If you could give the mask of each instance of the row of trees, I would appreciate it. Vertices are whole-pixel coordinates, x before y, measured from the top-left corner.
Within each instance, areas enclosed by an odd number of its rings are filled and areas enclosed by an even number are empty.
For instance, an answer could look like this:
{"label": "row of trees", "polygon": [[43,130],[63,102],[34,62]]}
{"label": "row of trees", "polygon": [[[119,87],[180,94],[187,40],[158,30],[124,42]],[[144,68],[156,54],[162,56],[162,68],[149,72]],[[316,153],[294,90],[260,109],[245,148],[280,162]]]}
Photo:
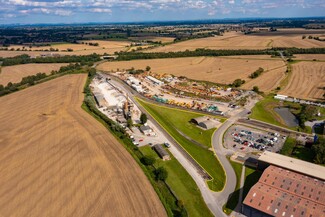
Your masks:
{"label": "row of trees", "polygon": [[260,69],[258,69],[249,76],[249,78],[253,79],[256,78],[261,75],[264,71],[264,69],[260,67],[258,68]]}
{"label": "row of trees", "polygon": [[32,58],[28,55],[25,54],[17,56],[8,58],[3,58],[2,61],[2,66],[8,66],[21,64],[36,63],[74,63],[78,62],[82,65],[91,65],[95,62],[100,60],[100,56],[96,54],[87,55],[83,56],[78,56],[74,55],[68,56],[70,55],[55,57],[44,57]]}
{"label": "row of trees", "polygon": [[82,66],[81,64],[77,63],[75,64],[70,64],[67,66],[63,66],[57,71],[52,71],[50,75],[46,75],[45,73],[41,73],[41,72],[34,75],[27,76],[22,78],[21,82],[17,83],[15,83],[9,82],[6,86],[0,85],[0,96],[2,96],[19,90],[20,89],[24,88],[24,87],[33,85],[38,82],[50,76],[53,76],[57,74],[64,74],[85,73],[89,73],[93,75],[97,72],[94,68],[90,68],[86,66]]}
{"label": "row of trees", "polygon": [[201,49],[197,49],[193,51],[185,50],[187,51],[171,52],[165,52],[167,53],[161,52],[146,53],[134,52],[117,52],[118,56],[117,60],[124,61],[124,60],[147,59],[171,58],[185,57],[208,56],[221,56],[244,55],[268,55],[279,56],[279,50],[290,56],[293,54],[325,54],[325,48],[305,48],[307,49],[301,48],[271,48],[273,49],[255,50],[219,50]]}

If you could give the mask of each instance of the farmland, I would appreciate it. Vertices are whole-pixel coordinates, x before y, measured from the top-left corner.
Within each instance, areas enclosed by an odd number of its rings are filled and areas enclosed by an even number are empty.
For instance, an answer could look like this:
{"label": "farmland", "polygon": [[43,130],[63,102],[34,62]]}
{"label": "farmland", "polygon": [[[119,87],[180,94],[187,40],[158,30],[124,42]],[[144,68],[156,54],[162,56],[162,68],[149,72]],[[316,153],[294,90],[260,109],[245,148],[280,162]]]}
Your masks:
{"label": "farmland", "polygon": [[279,86],[281,81],[285,76],[286,67],[284,66],[278,68],[262,73],[262,75],[256,78],[249,81],[242,86],[243,89],[251,90],[254,86],[258,86],[260,91],[266,92],[270,92],[270,91],[275,89]]}
{"label": "farmland", "polygon": [[[251,80],[247,77],[261,66],[266,71],[280,68],[284,66],[284,62],[279,59],[270,59],[266,60],[252,59],[253,60],[237,58],[239,59],[212,57],[190,57],[188,58],[162,59],[128,61],[112,62],[104,63],[98,66],[98,70],[108,71],[120,69],[129,69],[133,67],[136,69],[145,69],[149,65],[153,72],[161,74],[172,74],[176,76],[185,76],[192,79],[199,80],[205,80],[218,83],[227,84],[231,83],[238,78],[246,80]],[[264,89],[269,89],[274,86],[265,82],[266,88]],[[274,74],[278,75],[278,72],[266,77],[270,78]],[[259,87],[262,89],[265,87],[261,86]],[[276,80],[279,78],[272,78]]]}
{"label": "farmland", "polygon": [[[79,44],[65,43],[52,44],[51,46],[47,46],[35,47],[30,48],[27,46],[25,46],[26,51],[22,51],[24,46],[18,45],[13,45],[9,47],[9,50],[14,48],[14,51],[0,51],[0,57],[9,57],[23,54],[27,54],[31,56],[37,56],[44,53],[48,52],[52,52],[56,54],[65,55],[88,55],[93,53],[102,54],[106,53],[110,54],[114,54],[114,52],[125,51],[127,50],[127,46],[129,46],[131,42],[119,41],[108,41],[93,40],[89,41],[80,41]],[[98,43],[98,46],[90,46],[89,43]],[[68,52],[68,49],[72,49],[73,50]],[[54,51],[50,51],[50,49],[54,49]],[[18,52],[17,49],[21,49]]]}
{"label": "farmland", "polygon": [[1,214],[5,216],[99,216],[166,216],[165,211],[151,185],[135,161],[119,142],[108,132],[106,128],[80,108],[83,98],[82,90],[87,76],[79,74],[61,77],[1,98],[0,121],[0,159],[1,163],[0,168],[1,173],[0,186],[0,206]]}
{"label": "farmland", "polygon": [[4,85],[4,86],[8,84],[9,82],[16,83],[20,82],[22,78],[27,76],[34,75],[40,72],[43,73],[50,74],[52,70],[59,70],[61,66],[64,66],[68,64],[63,64],[57,63],[59,64],[29,64],[10,66],[4,67],[1,69],[0,78],[0,84]]}
{"label": "farmland", "polygon": [[197,39],[190,40],[177,43],[166,46],[148,50],[147,52],[170,52],[190,50],[194,50],[198,48],[215,49],[263,49],[275,47],[295,47],[302,48],[321,47],[325,47],[325,42],[318,41],[313,39],[307,39],[309,38],[302,39],[302,35],[309,35],[318,36],[324,34],[324,31],[319,31],[298,29],[288,30],[283,29],[276,32],[271,32],[255,34],[250,34],[246,35],[240,32],[228,32],[221,36]]}
{"label": "farmland", "polygon": [[288,84],[280,93],[286,95],[299,98],[313,100],[318,100],[323,98],[324,91],[323,88],[325,85],[325,62],[308,62],[304,61],[302,62],[296,63],[292,65],[292,76],[290,76]]}
{"label": "farmland", "polygon": [[175,38],[171,37],[160,37],[148,36],[144,36],[142,37],[129,37],[130,40],[148,41],[158,42],[165,43],[173,42]]}
{"label": "farmland", "polygon": [[295,58],[293,59],[298,60],[310,60],[325,61],[325,55],[323,54],[298,54],[300,55],[295,55]]}

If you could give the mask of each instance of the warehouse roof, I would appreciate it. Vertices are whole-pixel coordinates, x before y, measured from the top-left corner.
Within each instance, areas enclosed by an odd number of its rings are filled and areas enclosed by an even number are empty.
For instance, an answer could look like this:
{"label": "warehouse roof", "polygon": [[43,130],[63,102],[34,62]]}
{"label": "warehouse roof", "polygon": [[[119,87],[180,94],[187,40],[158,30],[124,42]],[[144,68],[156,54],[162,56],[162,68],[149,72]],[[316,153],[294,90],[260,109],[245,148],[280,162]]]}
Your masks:
{"label": "warehouse roof", "polygon": [[287,169],[305,174],[309,176],[310,176],[324,180],[325,180],[325,167],[321,166],[311,163],[297,159],[296,159],[279,154],[270,152],[269,151],[265,151],[257,160],[261,161],[274,165],[282,167]]}
{"label": "warehouse roof", "polygon": [[153,148],[158,154],[162,159],[164,156],[169,156],[168,152],[159,144],[158,144],[154,146],[153,147]]}
{"label": "warehouse roof", "polygon": [[325,216],[325,185],[324,181],[306,176],[302,174],[271,165],[265,170],[258,183],[253,186],[244,200],[244,204],[265,213],[274,216],[286,216],[290,217],[305,216],[312,217],[321,216]]}
{"label": "warehouse roof", "polygon": [[208,129],[208,130],[213,128],[217,126],[216,125],[215,121],[210,120],[206,120],[206,121],[201,122],[200,121],[199,126],[203,128]]}
{"label": "warehouse roof", "polygon": [[207,116],[199,116],[201,117],[193,118],[190,120],[196,124],[200,124],[198,123],[203,122],[209,119],[208,118]]}

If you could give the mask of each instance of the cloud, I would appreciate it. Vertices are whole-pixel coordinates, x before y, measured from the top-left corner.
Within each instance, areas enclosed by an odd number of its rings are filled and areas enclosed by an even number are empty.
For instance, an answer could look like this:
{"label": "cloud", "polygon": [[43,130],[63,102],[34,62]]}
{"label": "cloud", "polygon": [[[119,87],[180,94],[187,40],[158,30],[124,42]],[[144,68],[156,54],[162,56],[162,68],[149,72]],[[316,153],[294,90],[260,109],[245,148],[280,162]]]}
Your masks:
{"label": "cloud", "polygon": [[[64,16],[78,16],[87,13],[120,14],[120,12],[133,13],[139,16],[144,16],[150,14],[173,14],[176,16],[187,16],[182,19],[189,19],[196,14],[204,14],[211,17],[226,15],[239,16],[255,16],[259,14],[266,14],[271,15],[278,11],[287,9],[299,11],[308,9],[312,13],[313,9],[325,9],[325,0],[0,0],[0,17],[9,17],[13,15],[18,16],[32,16],[38,14]],[[16,15],[17,10],[18,14]]]}

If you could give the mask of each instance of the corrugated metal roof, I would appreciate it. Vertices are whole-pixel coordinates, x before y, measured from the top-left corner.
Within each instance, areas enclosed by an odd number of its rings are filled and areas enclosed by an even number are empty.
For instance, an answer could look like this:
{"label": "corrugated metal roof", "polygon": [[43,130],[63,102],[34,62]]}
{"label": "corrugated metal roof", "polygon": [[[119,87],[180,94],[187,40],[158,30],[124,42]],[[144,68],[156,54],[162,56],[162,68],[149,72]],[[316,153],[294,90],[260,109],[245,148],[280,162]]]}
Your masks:
{"label": "corrugated metal roof", "polygon": [[265,213],[275,216],[284,216],[293,217],[304,216],[312,217],[325,216],[325,185],[324,181],[317,179],[298,173],[271,165],[264,172],[257,184],[254,185],[249,192],[244,201],[245,205],[252,207]]}

